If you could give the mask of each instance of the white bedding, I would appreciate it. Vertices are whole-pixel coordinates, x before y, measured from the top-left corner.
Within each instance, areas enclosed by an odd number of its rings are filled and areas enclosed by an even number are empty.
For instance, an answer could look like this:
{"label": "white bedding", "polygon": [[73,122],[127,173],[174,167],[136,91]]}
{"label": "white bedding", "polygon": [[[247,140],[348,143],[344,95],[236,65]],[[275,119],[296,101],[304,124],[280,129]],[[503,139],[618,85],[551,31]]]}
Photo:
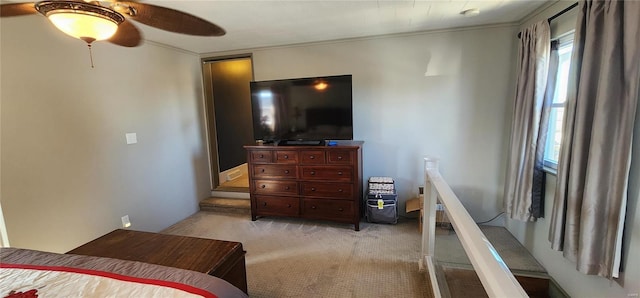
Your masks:
{"label": "white bedding", "polygon": [[193,271],[139,262],[81,255],[61,254],[14,248],[0,248],[0,297],[7,297],[13,293],[17,297],[36,297],[30,294],[35,294],[39,297],[190,297],[247,298],[246,294],[222,279],[202,273]]}
{"label": "white bedding", "polygon": [[0,292],[4,295],[14,293],[24,293],[34,290],[39,297],[182,297],[186,298],[195,297],[217,297],[211,293],[183,284],[140,278],[131,277],[100,271],[80,269],[65,267],[29,266],[22,265],[14,267],[31,267],[29,268],[7,268],[9,264],[2,264],[0,271]]}

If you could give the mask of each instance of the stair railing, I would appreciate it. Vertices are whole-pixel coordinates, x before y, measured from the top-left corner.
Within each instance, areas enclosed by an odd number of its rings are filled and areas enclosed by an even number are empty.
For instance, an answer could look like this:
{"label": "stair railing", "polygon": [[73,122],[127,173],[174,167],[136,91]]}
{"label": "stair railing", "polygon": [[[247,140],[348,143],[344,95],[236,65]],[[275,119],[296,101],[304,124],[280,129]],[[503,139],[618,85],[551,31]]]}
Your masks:
{"label": "stair railing", "polygon": [[436,217],[436,205],[439,198],[445,209],[446,214],[451,222],[470,261],[484,288],[489,297],[529,297],[495,249],[466,210],[450,187],[440,174],[438,168],[438,159],[427,157],[424,162],[425,178],[424,201],[424,227],[422,233],[422,251],[421,266],[427,266],[433,291],[436,297],[442,297],[436,276],[435,261],[435,239]]}

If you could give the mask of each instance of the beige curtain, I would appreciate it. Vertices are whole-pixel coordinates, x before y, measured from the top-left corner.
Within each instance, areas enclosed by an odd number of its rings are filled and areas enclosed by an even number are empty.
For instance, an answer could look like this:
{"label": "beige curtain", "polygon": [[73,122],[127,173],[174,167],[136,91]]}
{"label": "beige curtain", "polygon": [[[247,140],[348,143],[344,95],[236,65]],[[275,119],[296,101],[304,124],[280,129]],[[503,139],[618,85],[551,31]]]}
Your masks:
{"label": "beige curtain", "polygon": [[512,129],[508,156],[504,203],[504,210],[510,218],[526,221],[536,219],[532,212],[532,191],[533,183],[541,115],[545,95],[550,53],[550,30],[548,22],[545,20],[532,25],[521,32],[518,62],[518,73],[515,99],[513,113]]}
{"label": "beige curtain", "polygon": [[609,277],[617,276],[616,254],[620,253],[622,225],[624,221],[633,129],[638,98],[640,58],[640,1],[602,1],[580,1],[574,44],[561,151],[558,168],[558,180],[549,236],[553,248],[562,251],[565,257],[576,262],[577,269],[582,273]]}

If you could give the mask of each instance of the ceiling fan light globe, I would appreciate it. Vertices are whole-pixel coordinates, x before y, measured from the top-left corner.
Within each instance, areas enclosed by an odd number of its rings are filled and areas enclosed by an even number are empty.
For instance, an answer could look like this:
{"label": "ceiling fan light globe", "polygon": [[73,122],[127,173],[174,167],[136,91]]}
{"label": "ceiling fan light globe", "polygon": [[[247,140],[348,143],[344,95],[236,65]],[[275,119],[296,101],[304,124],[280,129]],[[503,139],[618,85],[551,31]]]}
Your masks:
{"label": "ceiling fan light globe", "polygon": [[114,35],[118,29],[118,27],[124,20],[124,16],[110,8],[102,6],[97,2],[85,2],[73,0],[56,0],[54,1],[48,0],[35,3],[34,8],[40,13],[48,18],[61,31],[71,36],[85,41],[89,43],[96,40],[103,40],[108,39]]}
{"label": "ceiling fan light globe", "polygon": [[66,34],[79,39],[90,38],[96,40],[103,40],[108,39],[114,35],[118,28],[118,23],[103,17],[90,14],[86,14],[75,12],[72,13],[66,12],[61,13],[51,13],[47,16],[52,23],[60,30]]}

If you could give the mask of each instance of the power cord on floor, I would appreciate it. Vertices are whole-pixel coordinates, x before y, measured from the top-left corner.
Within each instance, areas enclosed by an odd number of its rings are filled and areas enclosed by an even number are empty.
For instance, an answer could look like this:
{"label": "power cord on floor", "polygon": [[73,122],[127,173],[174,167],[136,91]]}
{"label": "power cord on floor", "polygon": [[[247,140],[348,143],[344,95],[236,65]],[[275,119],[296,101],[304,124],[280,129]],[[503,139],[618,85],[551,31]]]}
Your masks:
{"label": "power cord on floor", "polygon": [[479,224],[477,225],[488,223],[496,219],[502,215],[504,214],[504,212],[500,212],[499,214],[489,220],[481,222],[476,222],[476,224]]}
{"label": "power cord on floor", "polygon": [[[490,222],[505,214],[505,212],[501,212],[489,220],[480,222],[476,222],[477,225],[489,223]],[[419,218],[417,217],[412,217],[404,215],[399,215],[399,218],[406,219],[411,219],[413,220]]]}

